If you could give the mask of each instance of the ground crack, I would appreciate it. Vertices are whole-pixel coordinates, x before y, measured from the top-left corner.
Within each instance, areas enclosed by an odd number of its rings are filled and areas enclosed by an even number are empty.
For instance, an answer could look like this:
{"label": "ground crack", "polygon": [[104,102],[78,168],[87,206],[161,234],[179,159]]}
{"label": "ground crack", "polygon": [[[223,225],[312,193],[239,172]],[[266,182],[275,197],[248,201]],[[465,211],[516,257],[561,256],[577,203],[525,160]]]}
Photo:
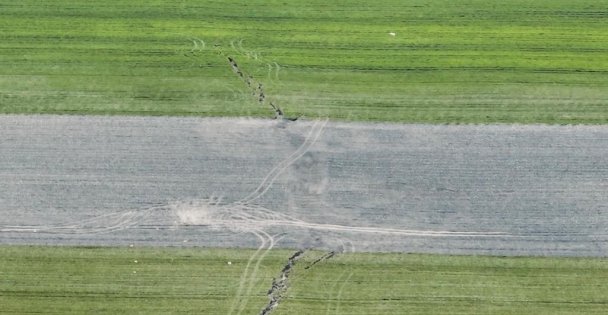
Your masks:
{"label": "ground crack", "polygon": [[284,113],[281,108],[272,101],[268,100],[264,91],[263,84],[255,81],[253,77],[241,70],[234,58],[227,56],[228,60],[233,72],[244,82],[251,91],[253,96],[257,99],[259,104],[264,105],[267,100],[269,105],[275,113],[275,119],[285,119],[293,121],[297,120],[299,118],[285,118]]}
{"label": "ground crack", "polygon": [[331,258],[336,255],[336,251],[332,251],[328,253],[315,260],[304,268],[306,270],[312,267],[316,264],[322,261],[327,260]]}
{"label": "ground crack", "polygon": [[280,275],[279,279],[275,278],[273,279],[271,287],[267,293],[269,297],[269,302],[264,309],[263,308],[259,315],[267,315],[271,313],[273,309],[277,307],[280,301],[281,301],[289,286],[288,279],[291,271],[295,265],[296,261],[301,258],[304,253],[304,250],[299,250],[289,257],[287,264],[283,268]]}

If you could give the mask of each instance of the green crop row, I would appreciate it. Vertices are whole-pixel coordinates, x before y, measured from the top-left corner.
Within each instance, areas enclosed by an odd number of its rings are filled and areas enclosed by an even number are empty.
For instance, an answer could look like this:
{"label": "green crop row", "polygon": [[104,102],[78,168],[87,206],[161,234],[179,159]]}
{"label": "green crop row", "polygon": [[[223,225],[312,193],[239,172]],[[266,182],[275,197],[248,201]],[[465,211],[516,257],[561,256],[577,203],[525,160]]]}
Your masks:
{"label": "green crop row", "polygon": [[43,3],[26,0],[0,4],[0,113],[52,113],[226,116],[273,116],[268,106],[258,104],[247,88],[231,71],[226,56],[232,56],[246,72],[264,85],[267,97],[283,108],[288,115],[354,120],[442,123],[608,123],[608,5],[594,0],[568,1],[481,1],[477,0],[387,1],[201,1],[191,2],[161,1],[106,1],[99,3],[77,0],[62,0]]}
{"label": "green crop row", "polygon": [[[304,254],[289,274],[288,287],[274,313],[281,314],[604,314],[608,303],[608,260],[599,258],[483,257],[404,254],[343,253],[314,264],[325,253],[312,251]],[[294,251],[272,250],[259,262],[250,260],[254,250],[116,247],[108,248],[0,246],[0,313],[89,314],[166,314],[170,313],[227,314],[258,314],[268,302],[267,292]]]}

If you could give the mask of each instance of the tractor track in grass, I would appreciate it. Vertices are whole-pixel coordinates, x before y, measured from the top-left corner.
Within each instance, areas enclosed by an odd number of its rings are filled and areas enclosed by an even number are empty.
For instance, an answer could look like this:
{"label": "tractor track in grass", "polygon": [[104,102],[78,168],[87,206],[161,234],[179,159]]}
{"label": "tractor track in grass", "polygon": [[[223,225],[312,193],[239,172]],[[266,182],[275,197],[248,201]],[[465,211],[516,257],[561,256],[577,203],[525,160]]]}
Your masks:
{"label": "tractor track in grass", "polygon": [[[40,116],[0,115],[0,130],[4,136],[0,143],[0,232],[2,244],[70,244],[109,245],[132,244],[198,246],[260,247],[254,234],[262,235],[264,247],[315,248],[341,252],[348,246],[357,251],[403,251],[505,255],[544,255],[605,256],[608,251],[606,225],[608,218],[608,126],[487,125],[483,126],[366,124],[319,121],[286,122],[274,120],[211,118]],[[243,298],[252,286],[258,259],[254,256],[247,273],[243,275]],[[235,300],[234,313],[245,307],[246,300]]]}

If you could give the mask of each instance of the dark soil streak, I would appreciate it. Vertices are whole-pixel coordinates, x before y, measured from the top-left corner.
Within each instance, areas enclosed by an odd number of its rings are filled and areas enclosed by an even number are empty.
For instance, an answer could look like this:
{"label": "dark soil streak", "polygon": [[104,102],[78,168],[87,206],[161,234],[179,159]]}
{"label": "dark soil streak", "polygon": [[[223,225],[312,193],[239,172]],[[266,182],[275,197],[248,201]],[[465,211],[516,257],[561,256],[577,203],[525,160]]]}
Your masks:
{"label": "dark soil streak", "polygon": [[273,279],[271,287],[267,293],[269,297],[269,302],[264,309],[263,308],[259,315],[266,315],[271,313],[273,309],[277,307],[279,302],[281,301],[289,286],[288,281],[289,275],[295,264],[298,259],[300,259],[304,252],[303,250],[299,250],[289,257],[287,264],[282,268],[279,280],[275,278]]}
{"label": "dark soil streak", "polygon": [[336,252],[334,251],[332,251],[322,256],[314,261],[304,268],[306,270],[312,267],[316,264],[322,261],[327,260],[335,256]]}
{"label": "dark soil streak", "polygon": [[[257,98],[258,102],[263,105],[266,100],[266,95],[263,88],[263,84],[255,81],[251,75],[248,75],[240,69],[235,59],[229,56],[227,58],[230,64],[233,71],[247,86],[251,91],[253,95]],[[270,101],[270,105],[275,112],[277,117],[274,118],[282,118],[282,112],[280,108],[271,102]]]}
{"label": "dark soil streak", "polygon": [[[256,82],[254,78],[246,73],[240,69],[234,58],[227,56],[230,65],[233,71],[247,86],[251,90],[252,94],[257,100],[260,105],[264,105],[268,99],[265,93],[264,88],[262,83]],[[283,110],[276,104],[272,101],[268,101],[268,105],[271,107],[275,114],[275,119],[285,119]],[[299,118],[286,118],[289,120],[294,121]]]}

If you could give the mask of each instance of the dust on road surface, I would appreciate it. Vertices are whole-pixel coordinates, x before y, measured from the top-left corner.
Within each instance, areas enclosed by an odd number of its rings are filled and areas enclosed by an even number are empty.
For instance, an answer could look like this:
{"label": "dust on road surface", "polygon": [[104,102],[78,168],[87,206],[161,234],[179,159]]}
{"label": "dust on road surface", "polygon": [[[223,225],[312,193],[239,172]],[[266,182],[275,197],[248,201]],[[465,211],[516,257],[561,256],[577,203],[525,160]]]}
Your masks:
{"label": "dust on road surface", "polygon": [[329,122],[324,120],[288,122],[273,120],[223,118],[36,116],[2,115],[0,125],[0,244],[172,245],[270,248],[275,247],[312,248],[345,251],[396,251],[463,254],[607,256],[608,249],[608,126],[489,125],[483,126],[369,124]]}

